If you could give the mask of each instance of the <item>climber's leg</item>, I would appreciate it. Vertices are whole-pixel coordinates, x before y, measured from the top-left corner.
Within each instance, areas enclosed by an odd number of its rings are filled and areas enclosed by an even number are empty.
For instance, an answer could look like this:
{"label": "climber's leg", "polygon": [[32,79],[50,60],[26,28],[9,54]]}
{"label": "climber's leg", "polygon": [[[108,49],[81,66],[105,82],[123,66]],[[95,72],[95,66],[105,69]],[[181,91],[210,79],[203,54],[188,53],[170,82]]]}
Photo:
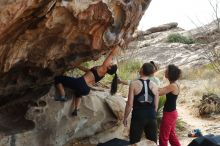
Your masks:
{"label": "climber's leg", "polygon": [[55,77],[55,85],[57,89],[57,90],[59,93],[59,97],[55,98],[56,100],[65,101],[66,101],[65,94],[64,86],[65,87],[72,88],[74,84],[74,82],[76,79],[71,77],[63,76],[59,76]]}
{"label": "climber's leg", "polygon": [[78,110],[81,102],[81,98],[80,97],[76,97],[75,100],[75,109]]}
{"label": "climber's leg", "polygon": [[57,91],[58,91],[60,96],[56,97],[55,96],[55,100],[66,101],[65,95],[65,91],[63,85],[60,83],[56,85]]}
{"label": "climber's leg", "polygon": [[79,111],[79,107],[81,102],[81,97],[75,97],[74,99],[73,97],[72,104],[74,108],[72,109],[74,109],[72,113],[72,116],[77,116],[77,112]]}
{"label": "climber's leg", "polygon": [[75,91],[75,96],[72,100],[72,106],[74,110],[72,114],[72,116],[77,116],[77,111],[79,111],[81,100],[82,96],[84,96],[88,95],[90,91],[90,87],[86,84],[84,77],[81,77],[79,78],[75,81],[77,86]]}
{"label": "climber's leg", "polygon": [[57,90],[59,93],[60,97],[56,98],[56,100],[64,101],[66,100],[65,95],[64,87],[66,87],[76,91],[80,91],[81,93],[80,88],[81,85],[80,82],[81,84],[80,79],[82,78],[77,78],[65,76],[58,76],[56,77],[55,78],[55,85],[57,89]]}

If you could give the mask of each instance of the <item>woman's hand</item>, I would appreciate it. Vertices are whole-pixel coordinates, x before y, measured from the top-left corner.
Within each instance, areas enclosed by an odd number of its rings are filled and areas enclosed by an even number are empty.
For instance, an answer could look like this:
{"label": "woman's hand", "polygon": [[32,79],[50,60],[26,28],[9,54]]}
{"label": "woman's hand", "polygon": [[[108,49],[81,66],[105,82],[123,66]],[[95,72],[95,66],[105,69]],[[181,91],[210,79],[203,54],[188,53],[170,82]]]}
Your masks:
{"label": "woman's hand", "polygon": [[119,77],[118,76],[117,80],[119,84],[128,85],[129,85],[131,81],[129,80],[123,80]]}
{"label": "woman's hand", "polygon": [[77,65],[74,61],[70,61],[72,62],[69,62],[68,66],[69,68],[73,67],[77,67]]}
{"label": "woman's hand", "polygon": [[120,85],[122,82],[121,78],[119,77],[118,76],[117,81]]}
{"label": "woman's hand", "polygon": [[70,63],[66,64],[67,65],[66,70],[67,71],[76,67],[74,62],[71,61]]}
{"label": "woman's hand", "polygon": [[101,56],[102,55],[94,55],[92,58],[93,61],[97,61]]}
{"label": "woman's hand", "polygon": [[127,119],[125,119],[124,118],[123,123],[126,128],[128,123],[127,120]]}

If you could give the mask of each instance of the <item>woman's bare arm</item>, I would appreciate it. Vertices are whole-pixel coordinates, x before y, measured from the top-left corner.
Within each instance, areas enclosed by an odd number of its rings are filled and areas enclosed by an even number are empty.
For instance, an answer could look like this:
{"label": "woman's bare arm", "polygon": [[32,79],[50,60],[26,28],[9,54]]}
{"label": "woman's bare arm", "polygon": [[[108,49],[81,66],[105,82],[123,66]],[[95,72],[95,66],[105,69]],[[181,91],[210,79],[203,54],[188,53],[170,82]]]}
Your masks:
{"label": "woman's bare arm", "polygon": [[158,107],[159,97],[159,93],[158,88],[154,83],[150,82],[150,88],[152,91],[155,97],[154,100],[155,110],[157,113]]}
{"label": "woman's bare arm", "polygon": [[134,83],[131,83],[129,87],[128,99],[126,103],[125,111],[124,116],[124,125],[127,126],[127,119],[131,111],[133,106],[134,94]]}
{"label": "woman's bare arm", "polygon": [[113,57],[119,52],[119,48],[113,48],[109,55],[107,57],[104,61],[102,65],[101,64],[100,69],[107,69],[108,66],[112,64]]}
{"label": "woman's bare arm", "polygon": [[172,84],[170,84],[167,86],[159,89],[159,95],[161,96],[166,95],[166,94],[174,91],[175,90],[175,86]]}
{"label": "woman's bare arm", "polygon": [[131,80],[122,80],[119,76],[118,78],[118,83],[125,85],[129,85],[130,81]]}
{"label": "woman's bare arm", "polygon": [[86,59],[84,58],[77,57],[76,59],[68,62],[68,68],[74,68],[80,65],[81,64],[83,64],[81,63],[86,61]]}
{"label": "woman's bare arm", "polygon": [[91,70],[87,68],[82,66],[77,66],[78,69],[86,73],[87,72]]}

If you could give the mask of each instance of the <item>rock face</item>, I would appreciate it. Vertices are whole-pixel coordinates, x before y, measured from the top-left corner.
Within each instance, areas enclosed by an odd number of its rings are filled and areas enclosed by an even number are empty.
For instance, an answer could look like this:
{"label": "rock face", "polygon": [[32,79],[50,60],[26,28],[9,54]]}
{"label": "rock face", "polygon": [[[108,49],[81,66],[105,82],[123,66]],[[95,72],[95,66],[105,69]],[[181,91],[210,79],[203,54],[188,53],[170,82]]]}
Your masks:
{"label": "rock face", "polygon": [[[215,23],[214,22],[207,25],[203,27],[191,30],[184,30],[178,27],[178,23],[170,23],[162,25],[157,27],[153,27],[145,31],[136,32],[131,43],[130,43],[128,47],[129,49],[126,51],[124,56],[121,56],[121,60],[129,60],[136,59],[145,62],[152,60],[159,63],[162,68],[169,64],[175,64],[181,66],[187,67],[201,65],[205,63],[209,62],[210,58],[214,63],[215,56],[211,50],[219,50],[220,46],[219,39],[220,41],[220,33],[217,32]],[[192,37],[197,42],[193,44],[173,43],[168,43],[167,40],[168,36],[172,34],[180,34],[181,36]],[[219,62],[219,59],[216,60]],[[220,53],[219,52],[214,53]]]}
{"label": "rock face", "polygon": [[[64,145],[69,141],[73,139],[76,140],[86,139],[83,143],[96,144],[116,137],[120,138],[123,137],[123,131],[122,122],[125,105],[125,101],[122,97],[116,96],[109,96],[109,92],[104,92],[98,91],[94,92],[92,91],[89,96],[83,97],[82,103],[80,109],[79,115],[75,117],[70,116],[71,112],[71,99],[66,102],[62,102],[54,101],[54,90],[55,89],[51,88],[50,92],[41,98],[27,110],[26,118],[34,122],[34,126],[33,130],[27,132],[16,134],[10,136],[6,136],[0,141],[0,146],[10,146],[13,142],[13,145],[20,146],[50,146],[60,146]],[[66,95],[70,98],[73,96],[69,93]],[[20,127],[20,124],[15,126]]]}
{"label": "rock face", "polygon": [[144,140],[136,144],[133,145],[136,146],[146,146],[144,145],[149,146],[156,146],[158,145],[153,142],[148,140]]}
{"label": "rock face", "polygon": [[[54,76],[62,74],[65,70],[69,61],[74,61],[79,60],[83,61],[90,60],[95,54],[99,54],[103,50],[107,52],[112,46],[125,46],[135,30],[143,14],[150,4],[151,0],[1,0],[0,3],[0,120],[0,131],[8,134],[12,134],[36,128],[36,121],[25,119],[25,112],[29,110],[29,105],[35,105],[37,100],[47,94],[53,82]],[[43,101],[37,104],[44,105]]]}

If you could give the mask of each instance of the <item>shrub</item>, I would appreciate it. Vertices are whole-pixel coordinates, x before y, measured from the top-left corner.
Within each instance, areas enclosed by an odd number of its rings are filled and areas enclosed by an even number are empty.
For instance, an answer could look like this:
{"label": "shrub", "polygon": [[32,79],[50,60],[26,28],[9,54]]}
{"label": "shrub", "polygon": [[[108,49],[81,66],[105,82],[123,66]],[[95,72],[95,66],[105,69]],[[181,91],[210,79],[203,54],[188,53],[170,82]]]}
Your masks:
{"label": "shrub", "polygon": [[170,34],[167,38],[167,42],[170,43],[179,43],[188,44],[192,44],[196,42],[193,38],[184,36],[180,34],[176,33],[174,34]]}
{"label": "shrub", "polygon": [[181,119],[177,119],[176,126],[177,130],[181,130],[180,131],[186,130],[186,126],[185,128],[186,123]]}
{"label": "shrub", "polygon": [[140,70],[141,64],[141,62],[136,60],[127,60],[129,61],[122,62],[118,64],[119,68],[118,73],[121,78],[127,80],[132,80],[136,78],[139,70]]}
{"label": "shrub", "polygon": [[166,97],[165,96],[162,96],[160,97],[159,98],[158,108],[157,115],[158,129],[161,122],[163,114],[163,109],[166,99]]}
{"label": "shrub", "polygon": [[198,107],[199,109],[199,113],[202,117],[202,115],[206,115],[214,113],[220,113],[220,97],[219,99],[218,95],[211,93],[203,95],[202,100],[201,99],[200,103]]}

